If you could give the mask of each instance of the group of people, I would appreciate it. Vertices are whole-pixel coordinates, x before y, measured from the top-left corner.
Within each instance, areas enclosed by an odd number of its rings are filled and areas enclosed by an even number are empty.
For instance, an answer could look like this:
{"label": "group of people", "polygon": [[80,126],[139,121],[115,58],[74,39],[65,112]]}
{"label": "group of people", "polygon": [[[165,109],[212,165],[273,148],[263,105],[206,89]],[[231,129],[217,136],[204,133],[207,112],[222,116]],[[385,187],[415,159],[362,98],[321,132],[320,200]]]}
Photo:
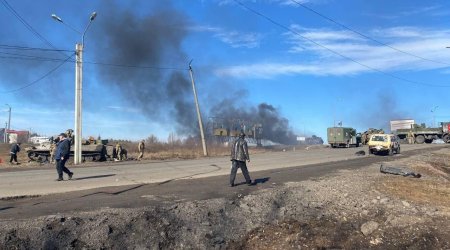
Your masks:
{"label": "group of people", "polygon": [[[118,161],[127,160],[128,156],[127,150],[126,149],[122,147],[122,145],[118,142],[113,149],[113,153],[112,157],[114,161]],[[137,160],[139,160],[139,161],[143,159],[145,148],[145,144],[144,140],[143,140],[139,142],[138,146],[138,150],[139,154]]]}
{"label": "group of people", "polygon": [[[253,185],[252,181],[250,177],[246,162],[250,162],[250,157],[248,151],[248,146],[245,137],[245,133],[241,132],[238,137],[233,143],[231,149],[231,155],[230,159],[232,163],[229,181],[230,187],[234,187],[237,171],[240,168],[248,185]],[[58,176],[57,181],[63,181],[63,173],[67,174],[70,181],[73,177],[74,173],[68,169],[65,165],[70,156],[71,141],[66,133],[62,133],[58,135],[57,143],[51,145],[51,161],[56,160],[56,167]],[[13,143],[10,151],[10,164],[14,163],[19,164],[17,160],[17,155],[20,151],[20,143]],[[115,159],[122,160],[126,159],[126,154],[120,143],[117,143],[114,149],[115,153]],[[144,155],[145,145],[144,139],[138,143],[138,160],[142,160]]]}

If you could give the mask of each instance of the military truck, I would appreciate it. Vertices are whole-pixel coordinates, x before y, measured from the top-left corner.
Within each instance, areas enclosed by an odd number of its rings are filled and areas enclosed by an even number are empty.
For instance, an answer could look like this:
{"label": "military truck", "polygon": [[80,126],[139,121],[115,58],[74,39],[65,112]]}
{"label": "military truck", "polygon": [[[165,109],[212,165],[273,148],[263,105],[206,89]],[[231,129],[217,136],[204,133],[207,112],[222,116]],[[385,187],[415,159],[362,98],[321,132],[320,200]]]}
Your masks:
{"label": "military truck", "polygon": [[332,148],[341,147],[347,147],[347,148],[351,146],[359,147],[359,146],[361,142],[361,138],[360,134],[357,134],[355,129],[348,127],[331,127],[327,129],[327,133],[328,143]]}
{"label": "military truck", "polygon": [[412,124],[410,129],[397,129],[395,132],[400,139],[405,140],[407,139],[409,135],[414,137],[414,141],[418,144],[429,143],[436,139],[442,139],[446,143],[450,143],[450,137],[449,132],[450,126],[450,122],[441,122],[440,127],[434,128],[426,127],[426,124],[417,125],[419,124]]}

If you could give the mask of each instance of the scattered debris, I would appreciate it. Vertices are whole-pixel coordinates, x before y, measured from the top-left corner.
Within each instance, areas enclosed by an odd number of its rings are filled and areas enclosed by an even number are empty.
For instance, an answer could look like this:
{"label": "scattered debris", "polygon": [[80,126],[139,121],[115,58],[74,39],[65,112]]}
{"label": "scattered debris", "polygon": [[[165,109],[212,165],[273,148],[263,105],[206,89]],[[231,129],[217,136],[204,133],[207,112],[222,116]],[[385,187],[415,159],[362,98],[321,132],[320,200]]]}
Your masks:
{"label": "scattered debris", "polygon": [[420,178],[422,174],[413,172],[412,171],[405,168],[391,167],[383,166],[383,164],[381,164],[380,168],[380,172],[383,173],[387,174],[400,175],[405,176],[403,177],[411,176],[415,178]]}
{"label": "scattered debris", "polygon": [[361,151],[357,151],[355,154],[355,155],[360,156],[364,156],[366,154],[364,150],[359,150]]}

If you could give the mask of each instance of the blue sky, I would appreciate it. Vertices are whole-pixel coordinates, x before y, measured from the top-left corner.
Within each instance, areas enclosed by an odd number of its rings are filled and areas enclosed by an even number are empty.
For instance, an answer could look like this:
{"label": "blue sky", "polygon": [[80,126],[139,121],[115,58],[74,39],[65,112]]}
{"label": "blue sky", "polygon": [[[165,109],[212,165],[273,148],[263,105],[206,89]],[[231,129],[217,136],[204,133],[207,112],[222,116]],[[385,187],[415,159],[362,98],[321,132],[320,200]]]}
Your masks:
{"label": "blue sky", "polygon": [[[12,107],[12,128],[34,131],[44,135],[52,135],[74,127],[74,64],[72,55],[76,42],[80,42],[81,36],[66,26],[51,19],[50,15],[55,13],[76,30],[83,30],[88,23],[90,14],[95,11],[99,14],[86,33],[83,72],[83,136],[98,135],[107,138],[139,140],[153,134],[165,141],[172,132],[181,135],[189,132],[182,126],[191,123],[193,100],[187,67],[191,59],[204,122],[211,121],[210,117],[220,115],[210,110],[222,100],[230,100],[239,107],[255,107],[261,103],[272,105],[279,116],[288,119],[290,128],[297,134],[316,134],[326,139],[326,128],[339,121],[362,132],[370,127],[387,128],[391,119],[411,118],[428,125],[440,121],[450,121],[448,97],[449,90],[450,44],[450,3],[446,1],[430,1],[282,0],[104,1],[61,1],[1,0],[0,11],[0,125],[8,120],[7,103]],[[25,50],[10,46],[41,48],[40,50]],[[184,85],[170,84],[180,77]],[[29,26],[24,25],[14,13],[14,10]],[[177,108],[187,107],[188,113]],[[65,51],[49,51],[55,48]]]}

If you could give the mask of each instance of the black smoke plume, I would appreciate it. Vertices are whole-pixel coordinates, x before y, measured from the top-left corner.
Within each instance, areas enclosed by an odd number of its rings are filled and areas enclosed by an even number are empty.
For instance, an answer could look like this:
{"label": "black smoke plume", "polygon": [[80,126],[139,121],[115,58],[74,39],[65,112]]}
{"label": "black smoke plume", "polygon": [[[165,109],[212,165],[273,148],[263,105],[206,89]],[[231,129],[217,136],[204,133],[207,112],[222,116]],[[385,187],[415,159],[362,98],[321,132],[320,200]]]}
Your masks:
{"label": "black smoke plume", "polygon": [[262,138],[285,144],[296,144],[296,136],[289,126],[289,122],[286,118],[282,117],[277,109],[271,105],[263,102],[256,107],[247,107],[244,105],[237,106],[236,100],[229,99],[225,99],[211,109],[210,114],[220,123],[225,125],[225,127],[235,129],[236,126],[240,124],[246,124],[251,126],[255,124],[261,124],[263,129],[262,132]]}
{"label": "black smoke plume", "polygon": [[[151,119],[166,123],[173,123],[179,134],[188,135],[198,135],[198,123],[193,99],[193,95],[187,67],[188,58],[182,50],[182,43],[189,34],[187,26],[190,22],[183,14],[166,6],[155,9],[154,13],[144,17],[137,17],[129,12],[120,12],[113,6],[100,23],[99,33],[96,38],[98,46],[98,58],[102,58],[111,64],[134,65],[139,66],[186,65],[186,69],[178,70],[138,69],[118,67],[100,67],[100,76],[104,83],[111,84],[120,89],[122,94],[133,106],[140,107],[143,114]],[[289,127],[288,119],[281,117],[277,109],[266,103],[261,104],[256,107],[242,107],[227,99],[222,101],[213,99],[205,106],[214,107],[209,110],[210,116],[203,114],[203,118],[213,116],[221,117],[225,120],[241,119],[253,124],[260,123],[263,127],[263,138],[282,143],[290,144],[295,143],[295,136]],[[210,96],[217,96],[216,92]]]}
{"label": "black smoke plume", "polygon": [[[163,7],[159,6],[157,11],[145,17],[139,17],[128,11],[119,11],[113,5],[99,23],[100,31],[96,37],[98,49],[97,57],[111,64],[125,65],[138,67],[99,67],[99,74],[105,84],[116,86],[131,105],[141,108],[143,114],[148,117],[160,121],[171,121],[175,119],[179,132],[190,133],[196,117],[192,106],[193,100],[188,98],[192,92],[188,92],[191,85],[188,79],[187,58],[181,48],[182,42],[187,37],[186,19],[184,15],[169,7]],[[160,65],[185,65],[185,69],[159,69]]]}

